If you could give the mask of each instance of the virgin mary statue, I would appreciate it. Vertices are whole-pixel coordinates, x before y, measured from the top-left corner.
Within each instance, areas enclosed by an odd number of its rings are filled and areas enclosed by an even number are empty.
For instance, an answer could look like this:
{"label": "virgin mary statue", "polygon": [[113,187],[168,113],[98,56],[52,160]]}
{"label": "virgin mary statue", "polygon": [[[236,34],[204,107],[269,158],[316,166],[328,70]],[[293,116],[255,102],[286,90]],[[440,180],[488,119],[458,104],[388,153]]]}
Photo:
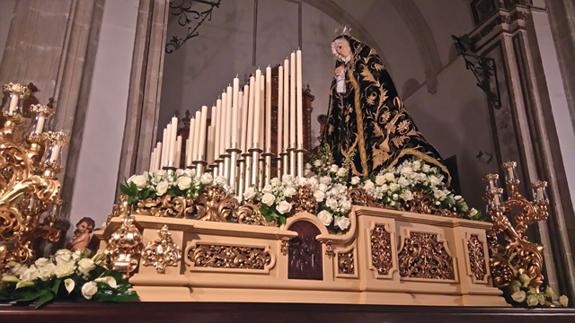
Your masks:
{"label": "virgin mary statue", "polygon": [[331,100],[327,126],[323,135],[323,142],[328,144],[335,162],[341,165],[346,162],[350,165],[353,176],[367,177],[387,167],[394,166],[406,159],[416,158],[439,168],[445,173],[446,179],[450,180],[449,173],[436,149],[428,143],[418,130],[400,98],[392,80],[381,59],[374,49],[347,34],[336,37],[332,44],[332,50],[337,59],[334,78],[331,88]]}

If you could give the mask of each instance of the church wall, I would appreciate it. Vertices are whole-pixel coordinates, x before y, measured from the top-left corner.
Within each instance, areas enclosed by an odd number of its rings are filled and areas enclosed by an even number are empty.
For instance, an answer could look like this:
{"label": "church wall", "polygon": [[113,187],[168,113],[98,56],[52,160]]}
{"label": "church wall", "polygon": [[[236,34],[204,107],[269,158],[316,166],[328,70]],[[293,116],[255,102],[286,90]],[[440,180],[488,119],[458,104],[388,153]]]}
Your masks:
{"label": "church wall", "polygon": [[16,4],[16,0],[2,0],[0,3],[0,62],[2,58],[6,44],[8,34],[14,13],[14,9]]}
{"label": "church wall", "polygon": [[128,0],[124,1],[106,1],[102,21],[86,117],[73,191],[73,196],[71,201],[70,220],[72,226],[81,218],[85,216],[93,218],[98,226],[103,222],[111,211],[115,199],[116,185],[125,118],[133,46],[138,5],[139,0]]}

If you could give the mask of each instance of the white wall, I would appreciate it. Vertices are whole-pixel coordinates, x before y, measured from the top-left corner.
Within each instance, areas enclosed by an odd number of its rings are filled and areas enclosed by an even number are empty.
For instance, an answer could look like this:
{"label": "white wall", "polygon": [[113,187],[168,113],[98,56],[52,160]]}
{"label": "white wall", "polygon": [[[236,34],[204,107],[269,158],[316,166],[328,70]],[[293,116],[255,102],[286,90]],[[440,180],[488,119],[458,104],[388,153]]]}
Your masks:
{"label": "white wall", "polygon": [[106,1],[105,4],[88,105],[72,200],[70,221],[73,229],[78,220],[85,216],[93,218],[98,226],[106,219],[111,210],[114,203],[118,171],[127,103],[132,55],[138,9],[138,0],[124,0],[122,1]]}

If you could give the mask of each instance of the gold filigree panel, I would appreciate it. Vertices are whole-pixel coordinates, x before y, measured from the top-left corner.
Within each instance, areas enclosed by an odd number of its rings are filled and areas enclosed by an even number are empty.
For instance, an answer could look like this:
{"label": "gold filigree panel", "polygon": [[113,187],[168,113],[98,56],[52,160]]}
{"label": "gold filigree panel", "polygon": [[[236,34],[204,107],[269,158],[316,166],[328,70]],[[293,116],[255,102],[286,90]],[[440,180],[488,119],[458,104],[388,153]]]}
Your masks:
{"label": "gold filigree panel", "polygon": [[389,275],[393,265],[392,244],[391,233],[387,231],[385,225],[381,224],[376,224],[370,232],[371,262],[372,267],[376,270],[379,275]]}
{"label": "gold filigree panel", "polygon": [[353,276],[356,274],[355,255],[355,249],[353,248],[348,251],[337,252],[337,266],[338,274],[342,276]]}
{"label": "gold filigree panel", "polygon": [[479,238],[478,234],[471,234],[466,242],[470,274],[474,280],[474,281],[485,282],[488,274],[487,270],[486,255],[484,244]]}
{"label": "gold filigree panel", "polygon": [[234,270],[259,271],[264,272],[273,265],[273,258],[268,248],[264,247],[241,246],[233,245],[226,245],[214,243],[199,243],[188,248],[187,253],[187,263],[193,267],[198,269],[203,268],[228,269]]}
{"label": "gold filigree panel", "polygon": [[439,280],[455,280],[455,272],[453,259],[446,249],[445,242],[438,240],[438,233],[422,232],[409,232],[408,236],[404,237],[403,244],[398,256],[399,271],[402,278],[409,278]]}
{"label": "gold filigree panel", "polygon": [[159,238],[152,242],[153,241],[148,242],[142,254],[143,262],[143,266],[153,266],[156,270],[157,273],[165,274],[166,267],[169,266],[176,267],[181,259],[182,252],[180,247],[173,241],[172,237],[167,225],[164,225],[158,232]]}

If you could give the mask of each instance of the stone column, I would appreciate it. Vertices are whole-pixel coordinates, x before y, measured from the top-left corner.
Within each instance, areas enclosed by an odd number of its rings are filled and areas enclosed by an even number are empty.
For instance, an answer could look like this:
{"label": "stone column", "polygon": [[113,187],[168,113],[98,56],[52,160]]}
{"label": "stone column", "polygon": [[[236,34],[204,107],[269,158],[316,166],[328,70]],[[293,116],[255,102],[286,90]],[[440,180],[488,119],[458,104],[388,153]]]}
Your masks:
{"label": "stone column", "polygon": [[498,161],[517,160],[519,167],[519,173],[522,180],[522,192],[530,196],[530,183],[540,179],[549,180],[550,214],[549,225],[540,222],[537,232],[530,233],[545,246],[544,253],[546,269],[546,278],[551,285],[560,285],[563,291],[572,295],[575,291],[574,262],[572,251],[574,244],[573,235],[569,235],[569,229],[575,225],[573,210],[570,200],[568,182],[562,158],[561,138],[557,129],[546,76],[545,63],[546,58],[539,49],[538,37],[546,36],[535,33],[534,14],[541,14],[541,9],[532,6],[531,1],[522,0],[501,2],[500,6],[487,18],[482,20],[475,30],[469,34],[475,46],[477,53],[495,60],[496,66],[493,91],[498,93],[501,103],[500,107],[491,107],[490,111]]}

